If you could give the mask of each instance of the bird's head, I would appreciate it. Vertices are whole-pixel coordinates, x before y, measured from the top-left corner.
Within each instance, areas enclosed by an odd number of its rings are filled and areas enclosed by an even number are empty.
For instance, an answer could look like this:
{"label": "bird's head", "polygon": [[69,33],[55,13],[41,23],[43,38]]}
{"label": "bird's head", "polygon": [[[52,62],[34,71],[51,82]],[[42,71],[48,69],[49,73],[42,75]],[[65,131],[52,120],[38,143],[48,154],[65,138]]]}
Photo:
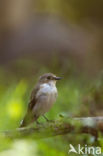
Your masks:
{"label": "bird's head", "polygon": [[52,83],[56,84],[56,81],[61,79],[61,77],[57,77],[57,76],[51,73],[47,73],[45,74],[41,76],[40,75],[39,82],[42,83]]}

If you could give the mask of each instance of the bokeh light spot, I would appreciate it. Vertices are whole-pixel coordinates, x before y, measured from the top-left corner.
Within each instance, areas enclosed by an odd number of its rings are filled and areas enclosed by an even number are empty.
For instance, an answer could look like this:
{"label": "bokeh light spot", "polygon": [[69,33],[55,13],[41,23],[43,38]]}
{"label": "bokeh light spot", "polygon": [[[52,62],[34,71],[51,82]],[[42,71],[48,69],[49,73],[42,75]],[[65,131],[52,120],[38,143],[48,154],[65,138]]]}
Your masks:
{"label": "bokeh light spot", "polygon": [[23,110],[22,105],[23,105],[21,100],[17,100],[15,99],[11,101],[8,103],[7,111],[10,117],[13,118],[19,118],[22,113],[22,108]]}

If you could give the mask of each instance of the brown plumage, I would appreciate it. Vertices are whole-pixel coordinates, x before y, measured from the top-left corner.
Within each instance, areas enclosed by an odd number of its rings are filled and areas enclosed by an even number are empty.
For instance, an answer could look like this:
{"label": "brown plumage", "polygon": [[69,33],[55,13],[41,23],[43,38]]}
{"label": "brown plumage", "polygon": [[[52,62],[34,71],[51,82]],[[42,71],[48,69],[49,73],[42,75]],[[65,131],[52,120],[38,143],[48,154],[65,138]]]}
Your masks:
{"label": "brown plumage", "polygon": [[57,96],[56,81],[57,80],[61,79],[60,77],[56,77],[55,75],[51,73],[47,73],[47,74],[42,75],[39,80],[36,86],[33,90],[30,97],[30,103],[29,101],[27,112],[24,118],[21,123],[20,127],[24,127],[30,124],[38,119],[40,115],[44,115],[48,110],[49,112],[49,110],[54,102],[55,102]]}

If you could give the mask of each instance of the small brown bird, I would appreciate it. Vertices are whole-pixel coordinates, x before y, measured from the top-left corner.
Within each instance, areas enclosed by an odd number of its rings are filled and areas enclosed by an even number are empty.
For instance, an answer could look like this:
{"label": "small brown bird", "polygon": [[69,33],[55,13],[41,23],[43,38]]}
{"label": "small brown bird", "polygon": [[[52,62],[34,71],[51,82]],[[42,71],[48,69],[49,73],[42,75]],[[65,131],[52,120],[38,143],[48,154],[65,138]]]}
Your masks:
{"label": "small brown bird", "polygon": [[37,84],[33,90],[31,94],[30,101],[28,107],[27,112],[24,118],[21,123],[20,127],[24,127],[30,124],[35,121],[37,121],[37,120],[41,115],[44,116],[45,119],[48,120],[44,115],[45,113],[49,111],[55,101],[56,101],[57,95],[56,81],[61,79],[61,77],[58,77],[51,73],[47,73],[43,75],[39,78],[39,80]]}

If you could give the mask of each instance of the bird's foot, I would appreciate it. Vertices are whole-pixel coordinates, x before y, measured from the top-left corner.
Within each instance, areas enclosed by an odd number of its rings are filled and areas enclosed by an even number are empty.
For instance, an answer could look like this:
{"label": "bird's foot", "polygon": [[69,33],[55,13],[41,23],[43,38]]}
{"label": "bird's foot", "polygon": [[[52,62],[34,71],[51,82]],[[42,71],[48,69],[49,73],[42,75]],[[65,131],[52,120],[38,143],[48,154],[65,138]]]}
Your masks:
{"label": "bird's foot", "polygon": [[43,124],[37,121],[36,122],[36,127],[40,128],[41,126],[42,128]]}
{"label": "bird's foot", "polygon": [[43,116],[47,122],[55,122],[53,120],[49,120],[47,117],[43,115]]}
{"label": "bird's foot", "polygon": [[49,120],[46,122],[54,123],[54,120]]}

